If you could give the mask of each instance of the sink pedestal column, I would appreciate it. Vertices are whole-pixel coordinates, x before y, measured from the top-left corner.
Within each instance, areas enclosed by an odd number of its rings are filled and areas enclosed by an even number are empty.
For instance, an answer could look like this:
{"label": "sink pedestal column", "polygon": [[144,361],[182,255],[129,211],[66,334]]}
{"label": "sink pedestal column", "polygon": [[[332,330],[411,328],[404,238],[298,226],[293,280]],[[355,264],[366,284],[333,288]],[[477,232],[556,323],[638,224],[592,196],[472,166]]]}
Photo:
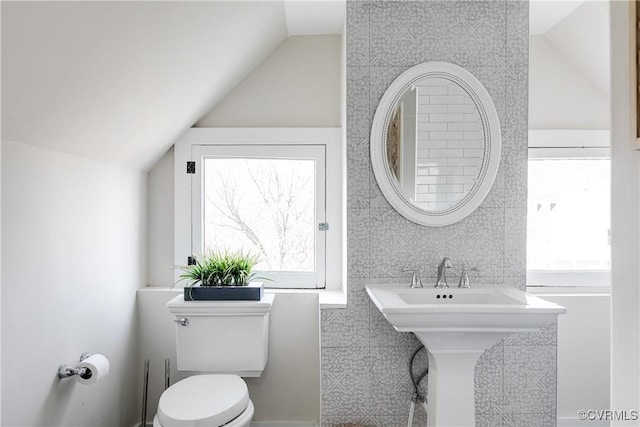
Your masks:
{"label": "sink pedestal column", "polygon": [[428,404],[427,427],[475,427],[474,372],[477,361],[484,350],[436,350],[429,352],[428,394],[427,399]]}
{"label": "sink pedestal column", "polygon": [[425,346],[428,351],[429,357],[428,389],[427,402],[427,427],[475,427],[474,373],[476,364],[482,353],[506,336],[510,335],[510,332],[480,331],[470,329],[454,331],[430,330],[424,327],[424,330],[413,332],[416,336]]}

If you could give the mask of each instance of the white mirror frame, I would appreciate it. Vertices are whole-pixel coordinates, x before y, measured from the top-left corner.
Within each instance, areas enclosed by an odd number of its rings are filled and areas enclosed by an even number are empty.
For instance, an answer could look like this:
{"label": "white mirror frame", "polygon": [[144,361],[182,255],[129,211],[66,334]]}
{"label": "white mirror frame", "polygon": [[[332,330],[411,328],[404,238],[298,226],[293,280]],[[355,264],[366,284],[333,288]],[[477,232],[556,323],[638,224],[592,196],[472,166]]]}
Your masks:
{"label": "white mirror frame", "polygon": [[[501,156],[501,133],[498,115],[494,104],[485,87],[468,71],[454,64],[443,62],[424,62],[405,71],[390,84],[381,99],[376,110],[372,124],[370,146],[372,166],[378,184],[383,194],[392,207],[409,220],[422,225],[431,226],[445,226],[453,224],[465,218],[475,211],[489,193],[497,174]],[[389,167],[387,155],[387,128],[399,101],[408,88],[420,80],[431,77],[448,79],[456,83],[466,90],[477,106],[484,128],[484,152],[483,161],[477,181],[464,198],[446,210],[432,211],[423,209],[413,204],[404,197]]]}

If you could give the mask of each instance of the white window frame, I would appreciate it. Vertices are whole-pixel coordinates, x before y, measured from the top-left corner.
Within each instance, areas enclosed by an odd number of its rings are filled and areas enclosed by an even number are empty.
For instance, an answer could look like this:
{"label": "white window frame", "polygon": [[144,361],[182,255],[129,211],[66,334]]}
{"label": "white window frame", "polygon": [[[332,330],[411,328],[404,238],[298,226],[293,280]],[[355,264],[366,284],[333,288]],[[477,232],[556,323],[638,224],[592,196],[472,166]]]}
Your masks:
{"label": "white window frame", "polygon": [[[201,176],[198,172],[202,170],[200,162],[203,154],[208,157],[212,148],[219,153],[230,153],[243,146],[249,148],[256,154],[268,156],[271,149],[272,158],[298,158],[305,145],[310,151],[321,146],[324,152],[324,159],[315,166],[324,168],[324,201],[318,201],[326,206],[317,218],[319,222],[329,223],[329,231],[323,232],[325,247],[319,249],[325,254],[317,268],[324,270],[324,282],[311,284],[298,281],[292,276],[273,282],[265,281],[265,287],[301,288],[311,287],[332,290],[342,290],[343,274],[343,237],[342,228],[344,160],[342,138],[342,131],[338,128],[191,128],[175,144],[174,178],[175,186],[174,192],[175,204],[174,218],[175,224],[175,248],[174,257],[176,266],[185,265],[189,256],[199,255],[201,228],[199,221],[201,210]],[[196,174],[186,174],[186,165],[188,161],[196,161]],[[292,146],[297,153],[288,155],[286,146]],[[177,270],[174,277],[178,280],[181,271]],[[279,147],[276,154],[272,149],[275,146]]]}
{"label": "white window frame", "polygon": [[[192,145],[192,158],[195,163],[196,172],[195,177],[192,181],[193,194],[192,201],[192,254],[197,257],[203,255],[204,239],[203,225],[204,203],[203,185],[205,176],[203,161],[208,158],[236,158],[313,160],[315,164],[314,179],[315,198],[314,203],[314,216],[317,224],[325,222],[326,210],[326,158],[325,145],[273,145],[253,144],[251,145]],[[260,272],[270,279],[265,285],[274,287],[295,288],[326,288],[326,232],[319,230],[318,224],[314,228],[314,272],[289,272],[285,271],[271,272]]]}
{"label": "white window frame", "polygon": [[[610,130],[529,130],[529,139],[528,160],[543,159],[568,159],[572,158],[579,159],[595,158],[606,159],[611,159],[610,150]],[[527,287],[609,287],[611,283],[611,270],[531,270],[527,269],[526,274]]]}

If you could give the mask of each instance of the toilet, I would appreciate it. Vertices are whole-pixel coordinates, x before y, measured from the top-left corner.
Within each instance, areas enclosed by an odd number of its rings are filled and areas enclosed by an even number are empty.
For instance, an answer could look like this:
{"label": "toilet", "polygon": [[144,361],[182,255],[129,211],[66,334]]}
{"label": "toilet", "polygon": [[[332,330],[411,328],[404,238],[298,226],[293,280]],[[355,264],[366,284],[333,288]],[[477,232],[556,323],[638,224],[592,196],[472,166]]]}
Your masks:
{"label": "toilet", "polygon": [[184,301],[183,294],[166,303],[176,325],[177,369],[184,378],[166,389],[161,396],[153,423],[153,427],[248,427],[253,417],[254,407],[249,395],[247,386],[242,377],[259,377],[266,366],[268,355],[269,315],[275,294],[264,294],[260,301]]}

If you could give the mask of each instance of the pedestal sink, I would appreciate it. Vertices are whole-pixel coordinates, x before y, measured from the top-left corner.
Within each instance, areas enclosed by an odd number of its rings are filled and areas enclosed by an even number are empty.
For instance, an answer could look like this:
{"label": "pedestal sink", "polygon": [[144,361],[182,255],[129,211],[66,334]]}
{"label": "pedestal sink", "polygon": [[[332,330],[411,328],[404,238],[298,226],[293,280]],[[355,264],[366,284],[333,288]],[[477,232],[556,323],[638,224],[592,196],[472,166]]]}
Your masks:
{"label": "pedestal sink", "polygon": [[428,427],[474,427],[474,370],[477,360],[484,351],[508,335],[521,332],[533,332],[555,321],[558,315],[566,312],[566,308],[513,288],[485,288],[459,289],[413,288],[385,285],[367,285],[366,290],[373,303],[398,332],[414,332],[429,352],[428,401]]}

